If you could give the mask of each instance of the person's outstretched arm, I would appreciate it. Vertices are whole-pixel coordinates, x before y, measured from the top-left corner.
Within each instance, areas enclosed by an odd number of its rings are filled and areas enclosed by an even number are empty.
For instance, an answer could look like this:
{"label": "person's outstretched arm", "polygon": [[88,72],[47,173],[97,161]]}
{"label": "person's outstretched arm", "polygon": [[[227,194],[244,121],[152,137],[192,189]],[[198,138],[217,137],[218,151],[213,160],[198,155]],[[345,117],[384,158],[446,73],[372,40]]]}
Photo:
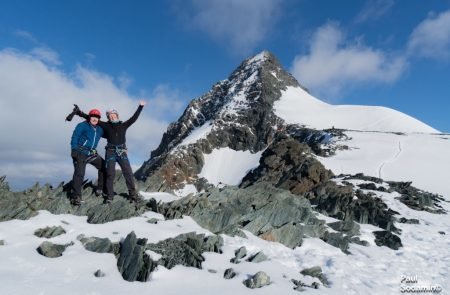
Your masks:
{"label": "person's outstretched arm", "polygon": [[[78,111],[76,112],[76,116],[77,115],[87,120],[89,120],[89,115],[85,113],[78,108],[78,107],[77,105]],[[107,122],[101,121],[99,118],[98,125],[103,128]]]}
{"label": "person's outstretched arm", "polygon": [[138,109],[136,111],[133,116],[123,123],[127,128],[133,124],[134,123],[135,123],[139,116],[143,108],[146,103],[145,101],[140,101]]}

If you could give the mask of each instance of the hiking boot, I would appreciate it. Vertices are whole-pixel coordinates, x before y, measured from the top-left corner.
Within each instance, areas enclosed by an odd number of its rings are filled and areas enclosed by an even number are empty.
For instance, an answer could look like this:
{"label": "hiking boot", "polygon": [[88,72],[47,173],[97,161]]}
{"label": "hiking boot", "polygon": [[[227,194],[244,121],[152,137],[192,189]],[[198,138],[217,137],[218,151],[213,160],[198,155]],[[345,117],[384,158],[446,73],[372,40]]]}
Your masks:
{"label": "hiking boot", "polygon": [[111,204],[113,200],[112,198],[105,198],[103,202],[103,204]]}
{"label": "hiking boot", "polygon": [[80,196],[78,196],[71,199],[71,204],[74,206],[80,206],[83,202]]}
{"label": "hiking boot", "polygon": [[135,193],[131,193],[130,195],[129,193],[129,197],[130,203],[134,202],[135,203],[142,202],[143,200],[143,199],[140,195]]}
{"label": "hiking boot", "polygon": [[94,191],[95,196],[98,197],[102,195],[103,194],[102,190],[97,189],[97,190]]}

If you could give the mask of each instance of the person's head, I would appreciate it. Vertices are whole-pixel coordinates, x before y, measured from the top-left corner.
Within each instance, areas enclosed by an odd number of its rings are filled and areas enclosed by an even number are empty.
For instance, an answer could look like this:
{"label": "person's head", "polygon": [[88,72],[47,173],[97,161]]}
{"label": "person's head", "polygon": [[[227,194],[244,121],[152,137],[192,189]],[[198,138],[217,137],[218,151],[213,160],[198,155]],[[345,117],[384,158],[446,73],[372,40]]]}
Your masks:
{"label": "person's head", "polygon": [[101,118],[101,114],[99,110],[97,109],[92,109],[89,113],[89,120],[90,124],[94,125],[94,126],[98,124],[99,119]]}
{"label": "person's head", "polygon": [[114,122],[118,122],[119,120],[119,115],[117,111],[118,110],[112,109],[111,109],[106,112],[106,116],[107,115],[109,121]]}

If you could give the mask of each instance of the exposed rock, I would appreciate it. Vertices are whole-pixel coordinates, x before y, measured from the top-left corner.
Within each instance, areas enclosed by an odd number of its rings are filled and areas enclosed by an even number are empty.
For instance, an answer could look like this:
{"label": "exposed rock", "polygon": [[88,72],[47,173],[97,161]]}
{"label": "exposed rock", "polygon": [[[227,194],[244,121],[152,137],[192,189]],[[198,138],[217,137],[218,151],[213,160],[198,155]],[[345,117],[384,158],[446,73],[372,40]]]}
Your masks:
{"label": "exposed rock", "polygon": [[322,272],[322,270],[320,266],[316,266],[314,267],[308,268],[301,271],[300,273],[306,276],[309,276],[318,278],[325,287],[329,287],[329,283],[326,277]]}
{"label": "exposed rock", "polygon": [[261,272],[258,272],[253,276],[243,281],[243,284],[248,288],[252,289],[256,288],[260,288],[270,284],[270,278],[265,272],[259,271]]}
{"label": "exposed rock", "polygon": [[152,224],[157,224],[159,220],[160,219],[154,218],[152,218],[146,221],[149,223]]}
{"label": "exposed rock", "polygon": [[40,246],[36,249],[38,253],[46,257],[53,258],[60,257],[66,249],[68,247],[74,244],[72,243],[74,242],[64,245],[54,244],[48,241],[45,241],[40,244]]}
{"label": "exposed rock", "polygon": [[350,236],[344,236],[340,233],[334,233],[326,232],[322,238],[322,240],[331,245],[341,249],[344,253],[349,254],[351,253],[348,251],[349,245],[351,241]]}
{"label": "exposed rock", "polygon": [[4,246],[5,245],[5,241],[4,240],[0,240],[0,246]]}
{"label": "exposed rock", "polygon": [[120,245],[120,249],[117,264],[119,271],[124,279],[131,282],[134,281],[139,281],[143,282],[147,281],[149,275],[154,269],[157,265],[145,252],[145,248],[147,239],[138,239],[133,231],[131,232]]}
{"label": "exposed rock", "polygon": [[442,235],[443,235],[447,234],[443,231],[439,231],[438,233]]}
{"label": "exposed rock", "polygon": [[247,261],[255,263],[259,263],[268,260],[268,257],[261,251],[260,251],[248,258]]}
{"label": "exposed rock", "polygon": [[225,270],[224,274],[224,278],[226,279],[230,279],[234,278],[237,274],[234,270],[233,268],[229,268]]}
{"label": "exposed rock", "polygon": [[217,273],[217,270],[212,269],[208,269],[208,272],[211,273]]}
{"label": "exposed rock", "polygon": [[324,168],[324,166],[311,155],[311,149],[305,144],[300,143],[292,137],[284,136],[279,136],[276,141],[265,150],[262,155],[260,161],[260,165],[247,174],[242,181],[240,187],[244,188],[262,181],[271,183],[277,187],[289,190],[295,194],[302,194],[310,191],[319,184],[330,179],[333,175],[331,171]]}
{"label": "exposed rock", "polygon": [[352,236],[359,235],[359,231],[360,227],[358,224],[351,220],[348,220],[344,221],[339,221],[326,224],[333,229],[344,233],[349,236]]}
{"label": "exposed rock", "polygon": [[388,231],[374,231],[375,239],[375,241],[376,245],[381,246],[386,246],[394,250],[398,250],[402,246],[401,239],[396,235]]}
{"label": "exposed rock", "polygon": [[105,277],[106,274],[102,271],[99,269],[94,273],[95,278],[96,277]]}
{"label": "exposed rock", "polygon": [[398,219],[398,222],[402,223],[411,224],[418,224],[420,223],[418,219],[408,219],[404,217],[400,217],[402,218]]}
{"label": "exposed rock", "polygon": [[247,251],[245,247],[243,247],[245,246],[241,247],[235,251],[235,257],[234,257],[229,261],[233,263],[237,263],[241,262],[239,260],[243,258],[247,255]]}
{"label": "exposed rock", "polygon": [[76,238],[81,242],[85,249],[92,252],[101,253],[114,253],[118,251],[119,247],[119,245],[115,245],[107,238],[89,237],[85,237],[84,235],[80,235]]}
{"label": "exposed rock", "polygon": [[[88,216],[88,223],[103,223],[121,219],[126,219],[131,217],[138,216],[148,210],[145,203],[141,204],[132,204],[122,195],[116,195],[112,203],[105,205],[101,197],[96,197],[93,193],[95,187],[91,182],[83,184],[82,197],[84,201],[80,207],[70,205],[69,194],[71,183],[64,185],[62,182],[58,187],[54,188],[50,185],[41,186],[37,184],[27,190],[20,192],[11,192],[7,190],[0,191],[0,221],[5,221],[13,219],[28,219],[38,214],[38,210],[46,210],[54,214],[71,214],[81,216]],[[116,191],[127,190],[123,187],[121,173],[117,173],[118,175],[115,182],[115,187]]]}
{"label": "exposed rock", "polygon": [[67,232],[60,226],[55,226],[51,227],[47,227],[39,229],[34,232],[34,235],[38,237],[51,238],[55,237],[59,235],[65,234]]}
{"label": "exposed rock", "polygon": [[353,243],[363,246],[369,246],[369,243],[368,242],[364,240],[360,240],[360,238],[358,237],[353,237],[349,240]]}
{"label": "exposed rock", "polygon": [[217,236],[207,237],[203,234],[188,233],[180,235],[174,238],[170,238],[159,242],[155,244],[148,244],[145,249],[153,251],[163,256],[157,261],[157,263],[164,266],[169,269],[173,268],[176,265],[182,265],[190,267],[195,267],[201,269],[204,258],[202,255],[203,252],[209,251],[220,253],[220,249],[223,244],[223,239]]}
{"label": "exposed rock", "polygon": [[205,193],[201,193],[196,196],[190,196],[168,203],[162,203],[157,206],[156,211],[162,214],[168,219],[179,218],[184,215],[189,215],[201,226],[215,233],[225,233],[239,229],[247,230],[264,239],[272,241],[277,241],[291,248],[301,245],[304,236],[319,237],[323,236],[326,230],[324,222],[316,218],[307,199],[292,194],[285,190],[275,188],[269,184],[262,182],[255,185],[242,189],[236,187],[228,186],[221,189],[215,188]]}

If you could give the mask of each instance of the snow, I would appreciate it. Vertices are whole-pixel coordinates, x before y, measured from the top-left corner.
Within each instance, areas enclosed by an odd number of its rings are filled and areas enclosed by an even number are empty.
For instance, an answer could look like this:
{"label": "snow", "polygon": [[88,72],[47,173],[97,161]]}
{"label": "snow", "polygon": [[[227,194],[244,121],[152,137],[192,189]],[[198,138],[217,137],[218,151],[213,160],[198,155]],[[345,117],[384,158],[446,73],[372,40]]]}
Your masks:
{"label": "snow", "polygon": [[262,152],[252,153],[249,151],[238,151],[227,148],[222,148],[218,149],[214,149],[210,154],[204,154],[204,164],[201,173],[197,176],[206,178],[211,184],[217,185],[220,183],[232,185],[238,185],[247,172],[259,165],[259,160],[261,156]]}
{"label": "snow", "polygon": [[161,202],[165,203],[173,201],[178,199],[180,198],[172,194],[163,192],[140,192],[140,193],[145,200],[155,199],[157,202]]}
{"label": "snow", "polygon": [[197,189],[196,188],[193,184],[185,184],[183,188],[175,191],[176,192],[174,192],[177,196],[182,197],[186,196],[190,194],[194,194],[198,193]]}
{"label": "snow", "polygon": [[441,135],[431,134],[409,134],[401,135],[390,133],[345,131],[351,140],[337,143],[349,146],[350,150],[338,150],[334,156],[328,157],[318,157],[325,167],[332,170],[335,174],[350,174],[361,173],[394,181],[412,181],[414,186],[427,191],[444,195],[450,200],[450,187],[448,183],[450,175],[450,141],[445,139]]}
{"label": "snow", "polygon": [[283,119],[289,124],[300,124],[311,128],[320,129],[337,128],[344,129],[368,131],[403,132],[411,132],[438,133],[439,131],[410,116],[389,108],[373,106],[341,105],[334,105],[328,104],[314,97],[299,87],[287,87],[287,90],[283,91],[281,98],[274,103],[274,111],[277,116]]}
{"label": "snow", "polygon": [[212,120],[208,120],[210,121],[207,121],[202,125],[192,130],[187,137],[183,139],[183,141],[178,145],[181,146],[188,145],[194,143],[203,138],[206,138],[213,126]]}

